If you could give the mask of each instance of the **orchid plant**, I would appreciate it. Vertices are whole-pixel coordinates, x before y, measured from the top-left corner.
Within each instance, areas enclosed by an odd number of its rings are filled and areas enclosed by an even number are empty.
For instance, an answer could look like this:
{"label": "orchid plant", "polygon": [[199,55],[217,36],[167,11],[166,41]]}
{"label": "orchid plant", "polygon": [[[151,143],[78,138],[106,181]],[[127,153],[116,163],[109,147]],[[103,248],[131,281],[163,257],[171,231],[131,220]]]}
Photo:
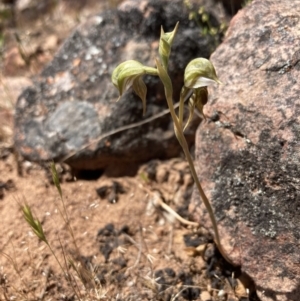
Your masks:
{"label": "orchid plant", "polygon": [[[184,85],[181,89],[178,114],[176,113],[173,102],[173,91],[172,82],[168,73],[168,63],[172,44],[178,28],[178,22],[173,31],[165,33],[161,28],[161,35],[159,43],[159,59],[156,59],[156,68],[145,66],[139,62],[134,60],[129,60],[122,63],[115,68],[112,75],[112,81],[114,85],[119,91],[120,99],[125,91],[131,86],[133,90],[141,99],[143,104],[143,114],[145,114],[146,108],[146,97],[147,89],[143,79],[144,75],[158,76],[163,83],[166,99],[174,125],[174,130],[177,138],[183,150],[189,165],[191,173],[202,200],[209,214],[210,219],[212,223],[215,238],[215,242],[222,256],[229,262],[231,261],[226,254],[222,246],[215,216],[210,202],[204,192],[197,175],[191,154],[190,154],[187,142],[184,135],[184,131],[192,120],[195,108],[197,108],[204,117],[203,108],[208,99],[208,93],[207,86],[216,83],[220,83],[213,65],[210,61],[204,58],[197,58],[191,61],[186,67],[184,75]],[[189,116],[186,122],[184,122],[184,104],[188,101],[189,109]]]}

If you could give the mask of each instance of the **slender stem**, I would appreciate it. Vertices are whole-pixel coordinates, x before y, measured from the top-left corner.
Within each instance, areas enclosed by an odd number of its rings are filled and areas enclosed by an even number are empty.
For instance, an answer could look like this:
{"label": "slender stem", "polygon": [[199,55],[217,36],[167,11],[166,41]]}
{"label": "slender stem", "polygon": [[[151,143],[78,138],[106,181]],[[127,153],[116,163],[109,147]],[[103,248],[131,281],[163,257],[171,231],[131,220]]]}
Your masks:
{"label": "slender stem", "polygon": [[[184,100],[182,96],[182,92],[180,96],[179,107],[179,115],[178,113],[179,119],[179,123],[182,130],[183,128],[183,117],[184,113],[183,115],[184,111]],[[173,105],[173,102],[172,103]]]}
{"label": "slender stem", "polygon": [[156,68],[144,66],[144,71],[145,69],[146,74],[156,76],[158,76],[158,73]]}
{"label": "slender stem", "polygon": [[[74,292],[76,295],[79,301],[80,299],[81,301],[81,299],[72,283],[72,280],[70,274],[68,270],[66,272],[64,269],[62,266],[62,265],[58,259],[54,251],[48,242],[46,242],[46,243],[52,254],[55,258],[61,269],[64,275],[65,279],[69,282],[72,287]],[[61,242],[60,243],[61,245]],[[62,245],[61,246],[62,248]],[[80,292],[79,293],[80,295]]]}
{"label": "slender stem", "polygon": [[215,242],[219,250],[222,255],[228,262],[232,264],[232,262],[228,257],[221,244],[218,228],[214,213],[210,203],[207,197],[204,192],[197,175],[192,158],[189,151],[188,145],[177,118],[173,105],[172,99],[167,99],[168,104],[172,118],[177,129],[177,135],[179,136],[181,145],[184,152],[190,168],[192,176],[196,184],[198,190],[206,208],[209,214],[210,219],[212,223],[213,228],[215,235]]}
{"label": "slender stem", "polygon": [[55,258],[61,269],[65,277],[68,276],[68,273],[66,272],[65,271],[61,264],[52,248],[48,242],[46,240],[46,243],[52,254]]}
{"label": "slender stem", "polygon": [[71,226],[70,221],[66,207],[64,200],[63,195],[61,195],[61,201],[63,205],[63,208],[65,215],[64,217],[63,212],[62,214],[61,210],[59,210],[69,231],[70,235],[71,234],[73,241],[75,247],[78,255],[80,254],[79,248],[78,248],[74,234],[73,230]]}
{"label": "slender stem", "polygon": [[192,89],[189,89],[184,86],[183,87],[180,92],[179,111],[179,115],[178,113],[179,118],[179,122],[182,128],[184,133],[184,130],[187,126],[189,123],[190,116],[185,126],[183,127],[184,104],[187,99],[192,95],[193,91]]}

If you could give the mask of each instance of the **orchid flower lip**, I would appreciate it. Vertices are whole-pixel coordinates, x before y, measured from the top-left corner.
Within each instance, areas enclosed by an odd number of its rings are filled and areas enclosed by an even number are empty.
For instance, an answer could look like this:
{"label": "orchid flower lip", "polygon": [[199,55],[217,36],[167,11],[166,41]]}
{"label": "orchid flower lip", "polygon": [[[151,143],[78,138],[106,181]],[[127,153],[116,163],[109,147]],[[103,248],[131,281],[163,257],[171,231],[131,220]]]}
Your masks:
{"label": "orchid flower lip", "polygon": [[186,83],[185,84],[186,87],[191,88],[197,89],[197,88],[209,86],[216,83],[219,83],[214,80],[204,77],[200,77],[194,82],[190,81]]}

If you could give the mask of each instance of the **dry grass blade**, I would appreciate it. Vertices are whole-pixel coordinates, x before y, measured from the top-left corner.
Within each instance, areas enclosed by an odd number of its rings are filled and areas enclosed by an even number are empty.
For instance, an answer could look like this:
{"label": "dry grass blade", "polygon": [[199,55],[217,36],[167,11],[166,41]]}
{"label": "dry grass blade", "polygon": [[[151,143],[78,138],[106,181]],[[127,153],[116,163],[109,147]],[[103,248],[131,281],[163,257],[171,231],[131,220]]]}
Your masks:
{"label": "dry grass blade", "polygon": [[[13,268],[21,281],[23,285],[23,289],[21,290],[12,285],[9,286],[14,290],[16,294],[20,294],[24,300],[28,300],[29,299],[24,292],[26,291],[26,287],[28,287],[28,283],[26,283],[22,276],[17,262],[14,255],[14,257],[13,257],[6,253],[2,252],[0,254],[1,254],[10,262],[13,267]],[[7,287],[5,284],[5,279],[3,284],[2,282],[1,285],[2,289],[3,287],[3,293],[6,301],[7,300],[11,300],[11,298],[7,299],[6,297],[6,293],[8,293]],[[1,276],[3,280],[3,277],[0,275]],[[1,299],[0,299],[1,301],[3,300]]]}

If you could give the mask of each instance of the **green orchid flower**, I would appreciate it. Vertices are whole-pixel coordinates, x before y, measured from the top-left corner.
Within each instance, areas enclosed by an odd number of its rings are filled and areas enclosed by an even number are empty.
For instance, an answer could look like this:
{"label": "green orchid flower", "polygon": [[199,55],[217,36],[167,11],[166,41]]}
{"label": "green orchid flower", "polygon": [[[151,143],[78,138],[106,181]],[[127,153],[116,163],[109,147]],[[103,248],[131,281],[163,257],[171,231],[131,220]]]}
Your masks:
{"label": "green orchid flower", "polygon": [[208,60],[204,58],[197,58],[193,60],[186,66],[186,67],[184,75],[184,86],[187,88],[192,89],[196,89],[202,87],[208,86],[215,83],[221,83],[218,78],[214,67],[212,63]]}
{"label": "green orchid flower", "polygon": [[118,65],[114,70],[112,76],[112,81],[114,85],[119,91],[119,96],[118,101],[124,93],[128,88],[132,87],[135,93],[141,98],[143,105],[143,115],[145,115],[146,109],[146,98],[147,88],[142,78],[145,74],[153,75],[157,75],[157,72],[155,68],[147,67],[137,61],[133,60],[128,60]]}
{"label": "green orchid flower", "polygon": [[204,105],[206,104],[208,99],[208,95],[207,86],[217,83],[219,84],[221,83],[218,78],[214,67],[212,63],[208,60],[204,58],[198,58],[191,61],[187,66],[185,70],[184,77],[184,85],[181,91],[180,103],[179,112],[179,119],[182,126],[183,124],[183,111],[184,103],[188,98],[189,102],[189,118],[184,127],[184,131],[192,119],[194,113],[194,109],[197,108],[204,118],[203,109]]}

